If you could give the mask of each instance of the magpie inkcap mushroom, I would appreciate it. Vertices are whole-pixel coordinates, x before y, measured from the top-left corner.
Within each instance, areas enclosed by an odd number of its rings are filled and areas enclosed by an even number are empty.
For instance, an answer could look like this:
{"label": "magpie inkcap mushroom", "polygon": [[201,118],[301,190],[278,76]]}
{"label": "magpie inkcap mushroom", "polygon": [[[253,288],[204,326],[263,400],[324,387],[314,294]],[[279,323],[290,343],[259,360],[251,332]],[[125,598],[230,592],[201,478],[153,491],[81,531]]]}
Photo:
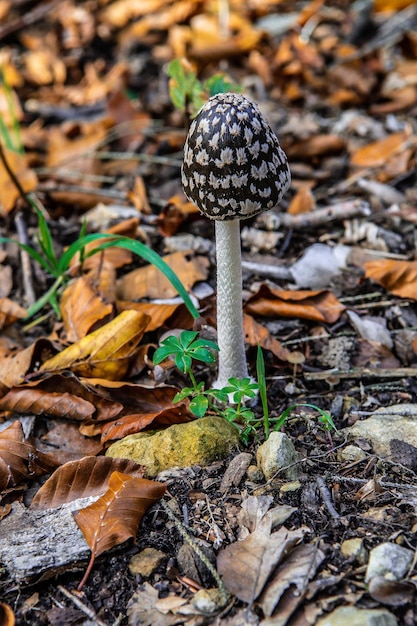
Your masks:
{"label": "magpie inkcap mushroom", "polygon": [[201,109],[191,124],[184,148],[184,157],[182,169],[182,183],[185,195],[209,219],[215,220],[217,269],[217,327],[219,351],[219,372],[215,386],[219,388],[226,386],[230,377],[244,378],[248,375],[243,333],[242,300],[242,277],[239,220],[248,218],[275,207],[290,186],[291,178],[286,156],[280,145],[277,137],[255,103],[241,94],[223,93],[211,97]]}

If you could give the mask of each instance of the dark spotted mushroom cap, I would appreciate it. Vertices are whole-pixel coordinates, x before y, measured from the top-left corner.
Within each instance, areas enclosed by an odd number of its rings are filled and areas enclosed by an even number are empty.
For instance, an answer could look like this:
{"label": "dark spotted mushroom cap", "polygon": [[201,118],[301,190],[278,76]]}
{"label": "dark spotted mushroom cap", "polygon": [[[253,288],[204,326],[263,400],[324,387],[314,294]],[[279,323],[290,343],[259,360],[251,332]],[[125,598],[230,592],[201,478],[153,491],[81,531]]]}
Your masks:
{"label": "dark spotted mushroom cap", "polygon": [[206,217],[220,220],[245,219],[276,206],[290,185],[291,177],[286,156],[280,145],[277,137],[272,130],[256,104],[240,94],[232,93],[222,93],[210,98],[192,122],[184,148],[184,159],[182,169],[182,182],[184,191],[188,199],[195,204]]}

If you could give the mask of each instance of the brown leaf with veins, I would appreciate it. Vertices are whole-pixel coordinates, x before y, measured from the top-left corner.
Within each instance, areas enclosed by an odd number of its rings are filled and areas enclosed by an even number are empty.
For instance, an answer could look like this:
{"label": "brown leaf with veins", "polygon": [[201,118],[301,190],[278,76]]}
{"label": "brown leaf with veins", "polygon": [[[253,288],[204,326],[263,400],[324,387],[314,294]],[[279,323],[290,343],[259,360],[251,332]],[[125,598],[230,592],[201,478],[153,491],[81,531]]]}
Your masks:
{"label": "brown leaf with veins", "polygon": [[141,521],[148,508],[164,496],[166,488],[162,483],[117,472],[112,473],[106,493],[90,506],[73,513],[74,519],[81,530],[92,552],[91,559],[84,576],[78,587],[81,590],[93,566],[96,557],[113,547],[131,538],[135,538]]}
{"label": "brown leaf with veins", "polygon": [[340,303],[334,294],[327,290],[318,290],[314,291],[304,290],[293,291],[287,290],[273,289],[263,284],[257,292],[247,300],[245,307],[245,312],[255,315],[260,315],[270,317],[275,317],[279,316],[306,319],[321,322],[333,323],[337,321],[345,309],[344,305]]}
{"label": "brown leaf with veins", "polygon": [[47,392],[41,389],[34,389],[26,385],[12,387],[7,394],[0,399],[0,410],[24,414],[30,413],[36,415],[51,415],[57,417],[64,417],[70,419],[84,420],[90,417],[94,414],[95,408],[93,404],[69,393]]}
{"label": "brown leaf with veins", "polygon": [[56,467],[56,463],[53,458],[45,454],[38,452],[32,444],[26,440],[21,423],[18,419],[6,429],[0,432],[0,491],[13,487],[20,484],[31,476],[35,475],[39,475],[50,471]]}
{"label": "brown leaf with veins", "polygon": [[70,346],[41,365],[40,371],[47,372],[62,371],[68,369],[79,375],[89,377],[101,377],[113,380],[121,379],[126,373],[130,360],[134,354],[135,350],[145,331],[148,321],[148,316],[131,311],[124,311],[113,320]]}
{"label": "brown leaf with veins", "polygon": [[381,285],[387,290],[393,294],[402,297],[417,300],[417,261],[406,261],[386,259],[365,262],[365,276]]}
{"label": "brown leaf with veins", "polygon": [[69,462],[58,468],[36,493],[29,508],[40,510],[58,507],[65,503],[85,497],[103,494],[108,487],[111,474],[116,471],[138,477],[143,477],[144,471],[143,467],[130,460],[105,457],[88,456],[78,460]]}
{"label": "brown leaf with veins", "polygon": [[219,553],[217,560],[217,568],[228,591],[244,602],[249,604],[256,600],[263,589],[268,578],[279,562],[283,560],[290,550],[301,541],[306,531],[306,527],[291,531],[282,526],[278,531],[271,533],[272,518],[268,512],[258,524],[254,531],[241,541],[230,544]]}

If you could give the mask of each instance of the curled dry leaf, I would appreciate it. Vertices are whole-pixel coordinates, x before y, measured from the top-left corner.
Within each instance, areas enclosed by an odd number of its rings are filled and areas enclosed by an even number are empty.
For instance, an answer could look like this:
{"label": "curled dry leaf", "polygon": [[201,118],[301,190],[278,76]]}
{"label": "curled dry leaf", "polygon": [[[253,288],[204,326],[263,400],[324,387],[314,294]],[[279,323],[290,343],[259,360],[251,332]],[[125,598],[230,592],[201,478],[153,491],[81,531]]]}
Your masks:
{"label": "curled dry leaf", "polygon": [[406,298],[417,300],[417,261],[406,261],[386,259],[365,262],[365,276],[381,285],[390,292],[395,295]]}
{"label": "curled dry leaf", "polygon": [[25,376],[35,368],[35,364],[43,361],[56,352],[52,342],[44,338],[40,338],[26,348],[17,352],[11,352],[10,356],[2,354],[0,361],[0,379],[3,384],[10,388],[21,383]]}
{"label": "curled dry leaf", "polygon": [[3,602],[0,602],[0,624],[2,624],[2,626],[14,626],[15,624],[15,616],[13,611],[10,606]]}
{"label": "curled dry leaf", "polygon": [[89,456],[76,461],[69,462],[58,468],[37,492],[32,501],[30,508],[40,510],[57,507],[77,499],[102,494],[107,490],[111,474],[116,471],[138,477],[142,477],[144,473],[143,468],[131,460],[125,459],[115,459],[108,457],[97,457]]}
{"label": "curled dry leaf", "polygon": [[56,468],[56,463],[53,458],[36,450],[34,446],[25,439],[22,426],[20,421],[16,420],[7,428],[0,433],[0,491],[16,486],[34,475],[40,475]]}
{"label": "curled dry leaf", "polygon": [[[101,284],[98,289],[92,278],[85,276],[81,276],[70,284],[65,290],[62,296],[60,304],[60,308],[68,341],[74,342],[87,335],[98,322],[109,319],[113,312],[113,307],[112,300],[104,301]],[[103,271],[103,275],[107,272],[112,274],[114,281],[116,277],[115,269],[106,267]]]}
{"label": "curled dry leaf", "polygon": [[3,329],[11,325],[17,321],[26,317],[26,310],[22,307],[13,301],[8,298],[0,298],[0,329]]}
{"label": "curled dry leaf", "polygon": [[364,167],[379,167],[385,165],[390,156],[402,149],[407,145],[410,135],[410,129],[406,129],[406,130],[392,134],[380,140],[370,143],[356,151],[351,158],[351,164],[355,166]]}
{"label": "curled dry leaf", "polygon": [[193,325],[193,319],[184,303],[166,304],[160,304],[144,302],[137,303],[128,301],[129,302],[117,301],[117,307],[119,311],[125,310],[133,310],[148,315],[150,319],[147,326],[146,331],[149,332],[156,330],[162,327],[175,328],[191,329]]}
{"label": "curled dry leaf", "polygon": [[41,366],[40,371],[46,372],[61,371],[68,369],[83,376],[92,377],[101,377],[113,380],[122,379],[128,368],[129,362],[135,350],[145,331],[148,320],[148,316],[132,311],[124,311],[116,318],[96,331],[84,337],[47,361]]}
{"label": "curled dry leaf", "polygon": [[140,523],[147,509],[164,496],[166,487],[161,483],[121,473],[116,471],[111,474],[107,492],[94,503],[86,508],[73,513],[74,519],[81,530],[92,552],[90,563],[78,588],[81,589],[85,582],[93,565],[95,558],[107,550],[131,538],[135,538]]}
{"label": "curled dry leaf", "polygon": [[230,544],[219,553],[217,561],[218,570],[228,591],[246,603],[252,603],[259,596],[272,572],[278,564],[296,544],[300,542],[308,529],[302,528],[291,531],[282,526],[278,531],[271,533],[272,518],[268,512],[258,524],[253,532],[248,535],[244,540]]}
{"label": "curled dry leaf", "polygon": [[279,360],[286,361],[288,357],[289,351],[274,337],[271,334],[267,328],[259,323],[250,315],[244,314],[243,319],[243,325],[245,337],[245,343],[249,343],[250,345],[255,347],[259,345],[266,350],[268,350],[274,354]]}
{"label": "curled dry leaf", "polygon": [[336,322],[345,309],[344,305],[340,303],[334,294],[327,290],[318,290],[312,291],[306,290],[292,291],[273,289],[266,285],[262,285],[257,293],[250,297],[247,302],[245,308],[246,313],[271,317],[281,316],[313,320],[314,321],[332,323]]}

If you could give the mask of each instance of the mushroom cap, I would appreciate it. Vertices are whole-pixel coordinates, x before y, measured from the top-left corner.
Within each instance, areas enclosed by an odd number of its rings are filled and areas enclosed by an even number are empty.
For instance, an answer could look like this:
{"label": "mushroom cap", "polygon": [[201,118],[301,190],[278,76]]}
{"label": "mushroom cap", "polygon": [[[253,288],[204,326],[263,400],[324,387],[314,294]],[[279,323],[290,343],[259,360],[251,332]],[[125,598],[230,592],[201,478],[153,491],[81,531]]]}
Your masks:
{"label": "mushroom cap", "polygon": [[290,186],[291,176],[286,156],[280,145],[277,137],[260,111],[257,105],[243,95],[235,93],[221,93],[210,98],[200,110],[190,127],[184,148],[184,158],[182,168],[182,183],[185,195],[207,218],[222,220],[245,219],[275,207]]}

